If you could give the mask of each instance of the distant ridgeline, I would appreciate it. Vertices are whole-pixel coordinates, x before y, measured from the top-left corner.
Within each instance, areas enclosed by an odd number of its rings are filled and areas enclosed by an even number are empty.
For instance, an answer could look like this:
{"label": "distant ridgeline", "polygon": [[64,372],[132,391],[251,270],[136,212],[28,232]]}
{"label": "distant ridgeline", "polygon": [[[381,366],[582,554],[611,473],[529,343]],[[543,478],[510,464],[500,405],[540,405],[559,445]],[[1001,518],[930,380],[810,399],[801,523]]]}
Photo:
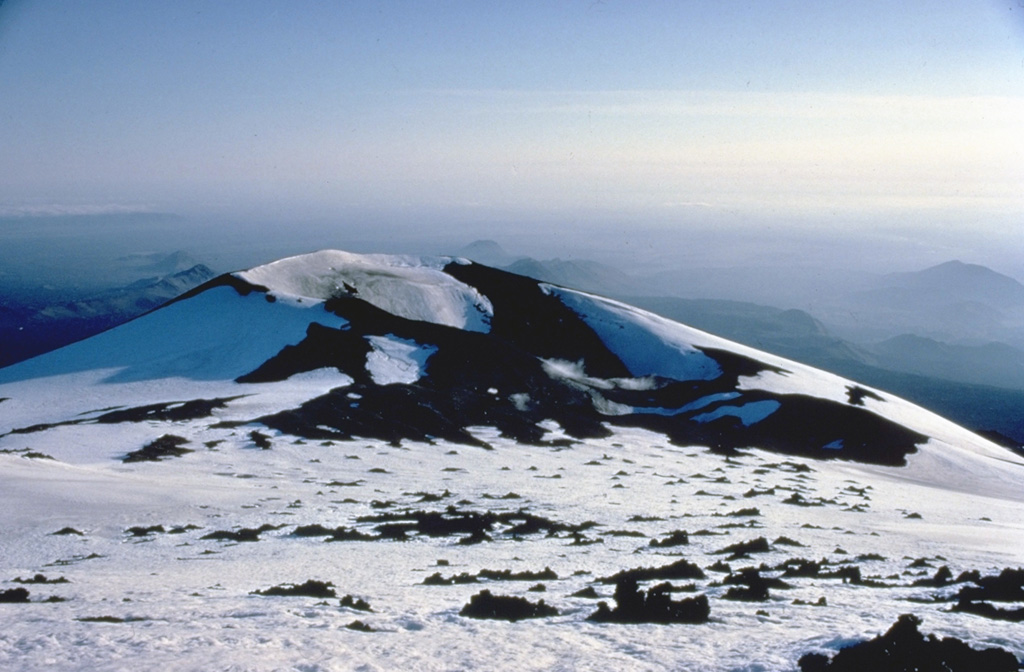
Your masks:
{"label": "distant ridgeline", "polygon": [[[385,310],[388,305],[405,305],[356,279],[340,280],[323,308],[347,321],[338,329],[312,322],[301,342],[287,347],[236,381],[242,383],[282,381],[296,374],[333,366],[354,381],[292,409],[253,419],[273,429],[312,439],[376,438],[389,441],[441,439],[462,444],[487,445],[469,431],[475,426],[495,426],[505,437],[534,445],[608,436],[612,426],[638,427],[665,434],[675,444],[707,446],[722,453],[748,447],[822,459],[832,458],[898,466],[928,437],[884,417],[885,397],[837,377],[748,349],[621,304],[458,259],[433,269],[480,298],[467,320],[422,318],[407,310]],[[191,294],[228,284],[241,294],[263,291],[272,302],[278,290],[260,284],[253,272],[220,277]],[[565,433],[553,436],[542,424],[548,419],[557,422]]]}

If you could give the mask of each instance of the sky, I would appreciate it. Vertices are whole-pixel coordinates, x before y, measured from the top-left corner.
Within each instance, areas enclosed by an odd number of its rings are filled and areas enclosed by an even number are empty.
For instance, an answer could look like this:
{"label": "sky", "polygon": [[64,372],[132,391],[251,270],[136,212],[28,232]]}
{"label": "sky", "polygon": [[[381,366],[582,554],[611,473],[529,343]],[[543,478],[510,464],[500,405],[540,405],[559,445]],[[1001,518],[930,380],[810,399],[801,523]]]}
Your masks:
{"label": "sky", "polygon": [[286,226],[291,222],[386,222],[412,230],[460,222],[467,233],[505,227],[570,232],[576,239],[602,227],[691,228],[729,226],[845,235],[856,231],[953,239],[983,236],[993,249],[1024,248],[1024,0],[968,0],[888,2],[759,1],[357,2],[178,0],[174,2],[6,0],[0,9],[0,216],[75,213],[156,212]]}

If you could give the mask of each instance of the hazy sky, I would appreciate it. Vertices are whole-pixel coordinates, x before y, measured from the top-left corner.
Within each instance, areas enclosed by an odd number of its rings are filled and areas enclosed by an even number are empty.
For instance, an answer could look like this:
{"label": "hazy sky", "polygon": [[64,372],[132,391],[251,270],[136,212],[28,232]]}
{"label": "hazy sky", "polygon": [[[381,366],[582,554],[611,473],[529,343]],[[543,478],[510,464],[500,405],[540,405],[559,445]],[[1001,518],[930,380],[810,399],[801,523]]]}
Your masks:
{"label": "hazy sky", "polygon": [[909,227],[946,234],[968,231],[1024,246],[1024,0],[621,2],[614,0],[574,2],[347,2],[8,0],[0,5],[0,214],[141,210],[271,220],[375,217],[427,221],[631,221],[670,227],[703,221],[789,221],[812,227]]}

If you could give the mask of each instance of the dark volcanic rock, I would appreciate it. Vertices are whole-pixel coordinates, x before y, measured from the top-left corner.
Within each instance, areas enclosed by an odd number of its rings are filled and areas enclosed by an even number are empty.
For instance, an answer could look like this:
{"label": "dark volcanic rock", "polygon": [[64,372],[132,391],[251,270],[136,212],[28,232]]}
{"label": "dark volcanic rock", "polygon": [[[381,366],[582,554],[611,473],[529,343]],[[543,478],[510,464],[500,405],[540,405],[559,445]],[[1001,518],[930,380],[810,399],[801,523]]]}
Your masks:
{"label": "dark volcanic rock", "polygon": [[363,622],[359,620],[355,620],[344,626],[348,629],[360,632],[374,632],[375,630],[370,626]]}
{"label": "dark volcanic rock", "polygon": [[480,578],[495,581],[523,581],[556,580],[559,578],[557,574],[547,566],[544,570],[537,572],[526,570],[519,572],[513,572],[507,569],[503,570],[491,570],[483,569],[476,575]]}
{"label": "dark volcanic rock", "polygon": [[864,406],[863,400],[866,398],[884,402],[884,398],[877,394],[859,386],[853,385],[847,387],[848,403],[855,406]]}
{"label": "dark volcanic rock", "polygon": [[1015,672],[1020,668],[1016,657],[1006,650],[995,648],[976,650],[959,639],[951,638],[939,639],[933,635],[923,636],[919,631],[920,619],[912,615],[902,615],[886,634],[841,650],[830,659],[822,654],[807,654],[799,659],[801,672],[919,672]]}
{"label": "dark volcanic rock", "polygon": [[25,603],[29,602],[29,591],[24,588],[14,588],[0,591],[0,603]]}
{"label": "dark volcanic rock", "polygon": [[255,590],[252,594],[264,596],[305,596],[317,598],[330,598],[337,597],[332,583],[315,580],[308,580],[302,584],[283,584],[263,590]]}
{"label": "dark volcanic rock", "polygon": [[590,521],[579,524],[562,523],[521,510],[513,512],[496,513],[487,511],[481,512],[460,509],[455,506],[449,506],[443,511],[406,510],[361,516],[356,519],[359,523],[379,523],[375,529],[384,538],[403,540],[413,533],[434,537],[461,535],[460,543],[476,543],[490,540],[489,532],[499,532],[517,538],[521,536],[543,533],[552,536],[561,533],[577,534],[597,525]]}
{"label": "dark volcanic rock", "polygon": [[59,577],[55,579],[48,579],[44,574],[35,574],[34,576],[28,579],[23,579],[20,577],[15,578],[12,582],[23,584],[55,584],[68,583],[68,580],[64,577]]}
{"label": "dark volcanic rock", "polygon": [[587,618],[591,621],[625,623],[651,623],[666,624],[683,623],[694,624],[707,622],[710,612],[709,602],[706,596],[702,595],[677,601],[671,600],[669,586],[665,584],[653,587],[646,591],[639,590],[636,580],[626,577],[617,582],[614,597],[617,606],[612,609],[604,602],[600,602],[596,611]]}
{"label": "dark volcanic rock", "polygon": [[240,396],[222,398],[193,400],[182,402],[166,402],[110,411],[93,418],[83,418],[54,423],[34,425],[10,430],[12,434],[25,434],[43,431],[56,427],[90,423],[111,424],[130,422],[161,421],[184,421],[200,418],[209,417],[214,409],[223,408],[229,402],[242,397]]}
{"label": "dark volcanic rock", "polygon": [[[361,436],[397,443],[404,439],[428,442],[438,439],[484,447],[465,427],[483,425],[496,426],[503,435],[521,443],[542,444],[545,431],[536,425],[547,418],[555,419],[570,435],[579,438],[607,437],[608,432],[587,391],[552,380],[537,357],[491,335],[398,318],[352,297],[335,308],[351,320],[353,311],[358,312],[361,334],[352,329],[329,329],[313,323],[304,341],[287,349],[251,374],[239,379],[240,383],[282,379],[298,371],[333,366],[354,378],[354,384],[310,401],[296,409],[257,419],[263,424],[283,432],[318,439],[340,439]],[[426,363],[428,374],[413,384],[378,385],[371,380],[364,364],[371,347],[363,334],[387,334],[437,348]],[[488,394],[489,389],[501,390],[501,394]],[[302,360],[301,366],[290,360]]]}
{"label": "dark volcanic rock", "polygon": [[730,545],[723,548],[716,552],[716,554],[731,554],[730,559],[736,559],[752,553],[765,553],[771,550],[769,542],[763,537],[759,537],[755,539]]}
{"label": "dark volcanic rock", "polygon": [[135,537],[145,537],[152,534],[161,533],[159,534],[165,533],[165,528],[161,525],[155,525],[151,526],[135,526],[128,528],[125,533]]}
{"label": "dark volcanic rock", "polygon": [[227,530],[220,530],[209,533],[199,538],[202,540],[213,540],[243,542],[256,542],[260,540],[258,536],[264,532],[280,529],[280,525],[263,524],[258,528],[242,528],[233,531]]}
{"label": "dark volcanic rock", "polygon": [[492,595],[489,590],[484,590],[471,597],[470,602],[464,606],[460,612],[461,616],[480,619],[488,619],[505,620],[513,622],[524,619],[548,617],[558,615],[557,609],[548,605],[542,599],[537,603],[532,603],[524,598]]}
{"label": "dark volcanic rock", "polygon": [[612,576],[599,579],[600,583],[619,583],[625,580],[631,580],[635,582],[657,580],[688,579],[701,579],[706,578],[705,573],[696,565],[682,559],[668,565],[651,568],[638,568],[621,571]]}
{"label": "dark volcanic rock", "polygon": [[957,604],[953,607],[954,611],[973,614],[995,620],[1018,622],[1024,621],[1024,608],[1006,609],[996,607],[989,602],[1024,602],[1024,569],[1002,569],[999,575],[980,577],[976,572],[972,574],[964,573],[958,579],[973,581],[977,586],[964,585],[956,594]]}
{"label": "dark volcanic rock", "polygon": [[938,569],[933,577],[924,579],[915,580],[912,585],[916,586],[941,587],[949,584],[953,582],[953,577],[951,572],[947,566],[944,565]]}
{"label": "dark volcanic rock", "polygon": [[149,461],[159,462],[163,457],[177,457],[194,451],[181,447],[189,442],[186,438],[174,435],[165,434],[144,446],[140,449],[127,454],[122,461],[126,463]]}
{"label": "dark volcanic rock", "polygon": [[723,580],[722,584],[733,586],[724,594],[723,599],[743,601],[767,601],[770,597],[769,588],[785,589],[792,588],[789,584],[777,578],[763,577],[758,569],[752,568],[745,568],[729,575]]}
{"label": "dark volcanic rock", "polygon": [[1024,602],[1024,569],[1007,569],[1002,570],[999,575],[973,578],[977,586],[962,586],[956,597],[961,601],[983,600],[1009,602]]}
{"label": "dark volcanic rock", "polygon": [[663,539],[652,539],[649,544],[651,547],[664,548],[680,546],[689,544],[688,532],[681,530],[677,530],[670,533]]}
{"label": "dark volcanic rock", "polygon": [[780,564],[776,569],[782,570],[782,576],[788,578],[809,578],[840,579],[845,583],[863,585],[880,586],[881,584],[863,579],[859,566],[850,564],[841,565],[832,570],[824,569],[829,564],[826,560],[818,561],[807,560],[802,558],[791,558]]}
{"label": "dark volcanic rock", "polygon": [[490,299],[494,308],[494,316],[491,322],[491,332],[495,337],[539,358],[572,361],[584,361],[588,374],[602,378],[618,378],[631,376],[630,372],[618,357],[611,353],[594,331],[573,311],[566,306],[555,296],[542,290],[536,280],[474,263],[469,264],[451,263],[444,268],[445,272],[479,290]]}
{"label": "dark volcanic rock", "polygon": [[95,422],[103,424],[114,424],[126,422],[161,421],[183,421],[209,417],[213,410],[224,407],[230,402],[242,397],[240,396],[209,399],[199,399],[182,402],[170,402],[118,410],[105,413],[95,418]]}
{"label": "dark volcanic rock", "polygon": [[953,611],[972,614],[995,620],[999,620],[1013,622],[1024,622],[1024,608],[1010,609],[1005,609],[997,607],[987,602],[981,601],[973,602],[963,601],[953,607]]}
{"label": "dark volcanic rock", "polygon": [[[345,595],[340,601],[340,606],[349,608],[360,611],[371,612],[373,611],[368,602],[360,598],[355,598],[351,595]],[[328,583],[327,586],[332,585]]]}

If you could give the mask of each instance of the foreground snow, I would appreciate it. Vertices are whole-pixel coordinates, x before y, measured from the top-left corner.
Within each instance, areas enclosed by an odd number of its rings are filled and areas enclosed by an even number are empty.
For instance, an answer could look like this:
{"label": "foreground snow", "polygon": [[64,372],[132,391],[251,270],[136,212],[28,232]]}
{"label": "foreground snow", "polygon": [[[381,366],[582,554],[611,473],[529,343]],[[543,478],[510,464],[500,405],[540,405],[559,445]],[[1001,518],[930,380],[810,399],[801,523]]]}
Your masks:
{"label": "foreground snow", "polygon": [[[1020,501],[940,490],[904,481],[900,469],[811,462],[807,473],[757,450],[730,461],[699,448],[670,447],[656,436],[637,431],[564,449],[517,446],[490,435],[497,450],[416,444],[396,448],[370,441],[317,445],[277,437],[270,451],[253,448],[246,431],[165,426],[196,445],[221,440],[215,446],[159,463],[131,465],[74,461],[81,428],[64,428],[1,444],[7,450],[31,447],[58,460],[0,455],[0,505],[5,510],[3,580],[32,576],[65,577],[70,583],[30,586],[34,600],[57,594],[67,602],[0,605],[0,667],[7,669],[220,669],[251,670],[434,669],[664,669],[791,670],[800,654],[883,632],[901,612],[922,615],[925,630],[1024,653],[1017,626],[946,611],[949,605],[911,602],[936,591],[904,586],[940,565],[989,573],[1017,564],[1024,553]],[[833,579],[797,581],[766,603],[727,602],[713,572],[697,585],[712,598],[711,624],[682,626],[592,624],[585,621],[596,601],[569,596],[600,578],[630,567],[666,565],[682,556],[704,568],[725,557],[710,554],[730,544],[760,537],[794,539],[806,548],[774,544],[772,552],[729,563],[735,569],[797,557],[854,561],[867,576],[898,577],[899,588],[854,587]],[[568,535],[506,538],[468,547],[451,538],[335,543],[289,536],[296,525],[355,526],[356,517],[405,508],[439,510],[456,503],[465,510],[528,511],[568,523],[598,522],[586,536],[602,542],[576,546]],[[512,624],[464,619],[457,612],[483,586],[502,594],[542,597],[562,612],[557,618]],[[526,592],[535,582],[421,586],[428,575],[505,569],[539,571],[547,566],[558,575],[543,594]],[[330,600],[254,596],[251,591],[311,579],[334,582],[339,592],[368,600],[374,613],[356,612]],[[200,540],[207,533],[268,524],[285,526],[250,544]],[[690,545],[658,550],[647,543],[679,528],[690,531]],[[780,504],[791,488],[836,503],[810,508]],[[140,440],[117,426],[91,438],[130,449]],[[130,535],[128,527],[197,525],[183,534]],[[356,633],[344,627],[358,617],[378,632]],[[748,506],[760,509],[760,516],[722,516]],[[744,492],[773,488],[777,494],[745,498]],[[815,602],[824,596],[828,607],[793,605],[794,600]],[[66,526],[81,531],[83,536],[52,536]],[[426,504],[422,493],[442,495],[452,496]],[[125,619],[117,623],[82,621],[98,617]],[[917,558],[929,559],[922,569],[909,568]],[[752,527],[722,528],[730,523],[750,523]],[[607,600],[612,586],[597,586]],[[715,536],[693,536],[704,528]],[[871,553],[884,560],[857,559]]]}

